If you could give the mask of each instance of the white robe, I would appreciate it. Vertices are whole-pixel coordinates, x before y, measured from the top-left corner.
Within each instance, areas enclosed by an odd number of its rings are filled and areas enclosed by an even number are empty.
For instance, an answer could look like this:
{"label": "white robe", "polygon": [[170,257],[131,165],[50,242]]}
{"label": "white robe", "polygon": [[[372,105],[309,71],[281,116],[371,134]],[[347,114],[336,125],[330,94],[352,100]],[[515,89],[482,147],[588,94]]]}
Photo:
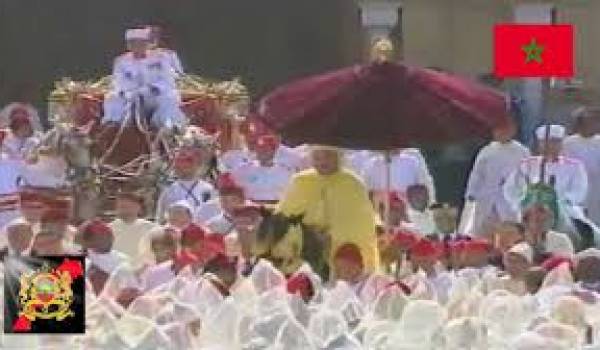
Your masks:
{"label": "white robe", "polygon": [[[238,168],[256,161],[256,155],[248,149],[234,149],[225,152],[218,158],[218,167],[221,172],[233,172]],[[295,173],[308,167],[309,161],[305,158],[301,152],[296,149],[290,148],[286,146],[280,145],[275,154],[273,159],[273,163],[286,168]]]}
{"label": "white robe", "polygon": [[9,132],[7,136],[0,145],[0,151],[7,154],[11,158],[23,161],[28,154],[36,147],[40,144],[40,140],[36,135],[23,139],[17,137]]}
{"label": "white robe", "polygon": [[176,275],[173,270],[173,260],[169,260],[154,266],[149,267],[141,276],[142,285],[143,291],[149,291],[160,286],[169,282],[174,279]]}
{"label": "white robe", "polygon": [[[112,88],[109,94],[105,97],[103,123],[110,122],[121,122],[128,111],[128,102],[142,97],[144,101],[144,106],[153,110],[152,123],[157,127],[171,128],[175,126],[182,127],[185,123],[185,118],[179,107],[181,101],[175,79],[176,74],[171,65],[171,60],[169,56],[161,51],[149,51],[145,57],[140,59],[134,58],[132,53],[128,52],[116,58],[114,62]],[[156,88],[159,94],[155,95],[150,90]]]}
{"label": "white robe", "polygon": [[494,221],[517,221],[518,214],[504,197],[503,186],[511,172],[518,167],[522,159],[530,155],[529,150],[515,140],[504,144],[494,141],[481,149],[475,160],[468,182],[465,195],[467,200],[472,199],[475,205],[471,218],[464,218],[471,221],[471,225],[460,225],[465,228],[465,234],[479,234],[489,224]]}
{"label": "white robe", "polygon": [[16,160],[10,159],[3,155],[0,155],[0,231],[3,237],[5,226],[15,219],[19,217],[19,197],[17,183],[20,173],[20,162]]}
{"label": "white robe", "polygon": [[197,208],[194,218],[194,222],[198,224],[204,225],[211,219],[221,214],[222,210],[219,198],[215,198],[203,203]]}
{"label": "white robe", "polygon": [[[562,156],[555,161],[551,161],[546,164],[546,170],[544,182],[548,184],[551,177],[555,177],[555,188],[561,207],[569,217],[577,217],[577,214],[587,198],[588,190],[588,177],[584,167],[583,163],[578,160]],[[532,156],[522,160],[518,168],[512,172],[505,183],[503,188],[505,197],[517,212],[520,212],[520,204],[526,193],[528,183],[534,184],[539,182],[540,178],[540,166],[543,158],[539,156]]]}
{"label": "white robe", "polygon": [[40,156],[37,162],[32,164],[24,163],[22,167],[22,175],[23,185],[26,185],[36,187],[61,188],[68,185],[67,178],[67,171],[68,165],[62,157],[54,157]]}
{"label": "white robe", "polygon": [[[405,193],[407,188],[412,185],[424,185],[428,188],[430,199],[435,201],[435,187],[431,176],[421,156],[419,151],[414,149],[404,150],[398,154],[391,157],[390,170],[390,182],[391,190]],[[380,155],[375,157],[369,162],[366,163],[362,176],[369,190],[374,191],[386,191],[386,175],[388,167],[383,156]]]}
{"label": "white robe", "polygon": [[156,222],[162,222],[165,218],[166,213],[170,205],[181,200],[187,201],[193,209],[194,213],[192,213],[195,217],[195,213],[202,204],[212,199],[217,197],[217,193],[213,186],[200,178],[195,180],[178,180],[169,186],[163,189],[160,195],[157,203],[156,218]]}
{"label": "white robe", "polygon": [[150,247],[150,232],[158,226],[154,223],[143,219],[137,219],[131,223],[127,223],[118,218],[109,223],[115,238],[113,245],[114,249],[119,251],[126,255],[137,264],[138,263],[149,262],[153,261],[153,258]]}
{"label": "white robe", "polygon": [[587,211],[587,215],[596,225],[600,225],[600,139],[600,134],[590,138],[584,138],[579,135],[571,135],[564,140],[563,145],[563,152],[566,156],[580,160],[585,166],[588,176],[589,186],[588,195],[585,204]]}
{"label": "white robe", "polygon": [[280,199],[289,183],[294,172],[288,168],[278,164],[268,167],[262,166],[256,162],[251,163],[241,166],[234,170],[232,174],[235,180],[244,190],[246,198],[255,201],[276,201]]}

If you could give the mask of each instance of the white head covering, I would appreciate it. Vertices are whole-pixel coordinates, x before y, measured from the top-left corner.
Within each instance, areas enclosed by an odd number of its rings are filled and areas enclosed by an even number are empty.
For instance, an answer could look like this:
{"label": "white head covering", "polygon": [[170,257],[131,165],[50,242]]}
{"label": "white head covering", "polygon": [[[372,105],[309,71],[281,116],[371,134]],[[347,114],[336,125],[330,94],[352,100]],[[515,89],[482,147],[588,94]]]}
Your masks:
{"label": "white head covering", "polygon": [[[550,139],[563,139],[566,135],[566,130],[564,126],[560,125],[552,124],[553,125],[549,125],[550,130],[549,131],[549,135],[548,135]],[[546,136],[546,130],[548,126],[546,125],[542,125],[536,129],[536,136],[538,140],[545,140]]]}
{"label": "white head covering", "polygon": [[128,40],[149,40],[150,38],[150,30],[147,28],[132,28],[134,29],[130,29],[126,30],[125,35],[125,39]]}
{"label": "white head covering", "polygon": [[186,209],[192,217],[194,212],[192,205],[186,200],[180,200],[171,204],[168,208],[170,210],[175,208],[179,208]]}
{"label": "white head covering", "polygon": [[286,282],[285,276],[278,270],[267,260],[261,259],[256,265],[253,270],[250,278],[253,283],[255,290],[260,294],[271,289],[285,286]]}
{"label": "white head covering", "polygon": [[520,242],[509,249],[508,252],[511,253],[521,256],[526,259],[526,260],[529,264],[533,263],[533,254],[534,256],[533,248],[526,242]]}
{"label": "white head covering", "polygon": [[450,321],[444,328],[444,336],[447,349],[483,349],[487,348],[488,339],[487,338],[487,328],[483,321],[477,318],[466,317],[464,318],[458,318]]}
{"label": "white head covering", "polygon": [[416,300],[410,302],[404,310],[402,319],[396,333],[390,337],[392,344],[396,344],[401,345],[403,349],[419,346],[418,348],[427,348],[432,345],[435,337],[441,330],[441,328],[446,319],[446,312],[444,308],[435,301],[427,300]]}

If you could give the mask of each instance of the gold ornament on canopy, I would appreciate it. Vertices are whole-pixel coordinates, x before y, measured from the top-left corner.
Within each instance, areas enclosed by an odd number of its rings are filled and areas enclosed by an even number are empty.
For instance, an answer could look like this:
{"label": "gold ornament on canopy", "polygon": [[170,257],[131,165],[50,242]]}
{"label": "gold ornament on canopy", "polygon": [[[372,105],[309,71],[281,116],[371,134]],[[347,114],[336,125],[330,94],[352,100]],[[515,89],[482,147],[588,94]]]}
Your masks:
{"label": "gold ornament on canopy", "polygon": [[387,38],[382,37],[375,40],[371,48],[371,60],[378,63],[389,62],[393,60],[394,50],[394,46],[391,40]]}

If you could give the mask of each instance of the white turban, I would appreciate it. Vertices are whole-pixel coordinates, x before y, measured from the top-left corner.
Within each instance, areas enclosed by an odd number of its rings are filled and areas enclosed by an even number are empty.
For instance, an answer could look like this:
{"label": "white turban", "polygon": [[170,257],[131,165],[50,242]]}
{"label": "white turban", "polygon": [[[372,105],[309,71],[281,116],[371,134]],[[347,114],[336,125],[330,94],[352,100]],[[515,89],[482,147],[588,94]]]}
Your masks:
{"label": "white turban", "polygon": [[566,130],[564,126],[560,125],[552,124],[554,125],[543,125],[537,128],[536,131],[536,136],[538,140],[545,140],[546,138],[546,134],[548,126],[550,128],[548,137],[551,139],[563,139],[566,135]]}
{"label": "white turban", "polygon": [[150,30],[146,28],[137,28],[133,29],[130,29],[126,30],[125,35],[125,39],[128,40],[149,40],[150,36]]}
{"label": "white turban", "polygon": [[534,256],[533,248],[526,242],[522,242],[515,245],[508,250],[509,253],[512,253],[521,256],[526,259],[526,260],[529,264],[533,263],[533,254]]}

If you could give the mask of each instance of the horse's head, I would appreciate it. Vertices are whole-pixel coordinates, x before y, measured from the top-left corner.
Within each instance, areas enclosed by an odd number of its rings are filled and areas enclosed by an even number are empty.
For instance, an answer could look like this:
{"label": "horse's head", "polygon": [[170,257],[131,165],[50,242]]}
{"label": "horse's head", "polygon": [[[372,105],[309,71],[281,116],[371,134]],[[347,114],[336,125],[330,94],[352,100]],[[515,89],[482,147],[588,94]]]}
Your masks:
{"label": "horse's head", "polygon": [[93,163],[91,149],[93,142],[90,136],[90,130],[93,125],[93,121],[84,127],[60,127],[56,129],[59,136],[58,148],[67,162],[72,168],[79,169],[89,169]]}

